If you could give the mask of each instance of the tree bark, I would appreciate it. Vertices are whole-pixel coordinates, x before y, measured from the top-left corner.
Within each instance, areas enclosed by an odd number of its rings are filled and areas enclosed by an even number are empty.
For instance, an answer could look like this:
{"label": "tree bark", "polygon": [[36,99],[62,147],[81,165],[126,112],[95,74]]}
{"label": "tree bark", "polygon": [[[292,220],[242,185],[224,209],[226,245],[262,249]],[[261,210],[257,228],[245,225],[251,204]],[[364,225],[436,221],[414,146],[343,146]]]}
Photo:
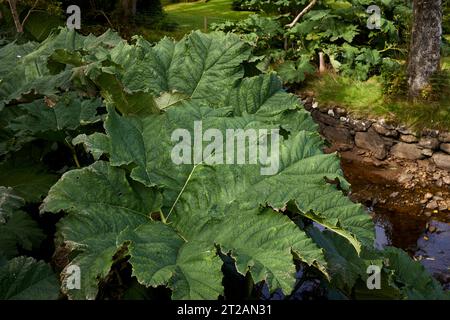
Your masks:
{"label": "tree bark", "polygon": [[423,89],[429,85],[430,76],[440,68],[440,45],[442,33],[442,0],[414,0],[413,5],[413,23],[408,64],[408,76],[409,96],[412,98],[419,96]]}
{"label": "tree bark", "polygon": [[23,26],[20,20],[20,18],[17,9],[17,0],[8,0],[9,6],[10,6],[11,14],[13,18],[17,32],[19,33],[23,33]]}

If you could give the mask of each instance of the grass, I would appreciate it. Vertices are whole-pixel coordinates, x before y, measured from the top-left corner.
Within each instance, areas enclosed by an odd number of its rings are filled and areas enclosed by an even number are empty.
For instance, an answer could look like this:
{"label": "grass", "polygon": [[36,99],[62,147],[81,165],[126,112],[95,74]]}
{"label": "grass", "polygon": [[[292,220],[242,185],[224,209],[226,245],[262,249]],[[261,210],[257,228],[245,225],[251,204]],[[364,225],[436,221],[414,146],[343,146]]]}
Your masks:
{"label": "grass", "polygon": [[331,74],[326,75],[312,79],[306,87],[306,91],[314,92],[316,98],[320,105],[327,106],[341,106],[347,109],[352,114],[363,117],[383,117],[389,120],[408,125],[418,130],[426,128],[445,130],[450,130],[450,100],[448,97],[434,102],[412,102],[405,99],[394,99],[383,96],[383,89],[378,77],[374,77],[366,81],[358,81]]}
{"label": "grass", "polygon": [[197,29],[204,29],[204,17],[206,17],[209,23],[218,23],[228,21],[234,21],[247,18],[253,12],[245,11],[233,11],[231,6],[232,4],[232,0],[209,0],[207,3],[202,0],[196,2],[172,4],[164,7],[169,19],[176,21],[179,25],[180,29],[188,30]]}
{"label": "grass", "polygon": [[446,70],[450,70],[450,56],[448,57],[446,57],[442,58],[442,68]]}
{"label": "grass", "polygon": [[201,1],[172,4],[165,5],[164,8],[166,15],[164,22],[167,24],[176,23],[176,29],[171,31],[163,30],[142,30],[142,32],[147,39],[155,41],[165,36],[169,36],[178,39],[182,38],[185,34],[189,33],[193,30],[200,30],[205,31],[205,17],[206,17],[208,27],[212,23],[219,23],[227,21],[235,21],[247,18],[250,15],[254,12],[244,11],[233,11],[231,5],[233,0],[210,0],[207,2],[200,0]]}

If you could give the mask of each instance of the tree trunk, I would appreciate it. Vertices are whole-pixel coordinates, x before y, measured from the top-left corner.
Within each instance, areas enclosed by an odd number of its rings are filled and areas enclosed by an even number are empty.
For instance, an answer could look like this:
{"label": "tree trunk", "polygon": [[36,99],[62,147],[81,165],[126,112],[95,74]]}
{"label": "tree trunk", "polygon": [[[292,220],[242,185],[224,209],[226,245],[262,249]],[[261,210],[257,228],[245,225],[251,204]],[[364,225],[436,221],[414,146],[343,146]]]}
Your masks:
{"label": "tree trunk", "polygon": [[136,16],[137,12],[137,0],[132,0],[132,15],[135,16]]}
{"label": "tree trunk", "polygon": [[17,8],[17,0],[8,0],[9,6],[10,6],[11,14],[13,18],[16,28],[17,32],[19,33],[23,33],[23,26],[20,20],[19,13],[18,15]]}
{"label": "tree trunk", "polygon": [[122,0],[122,7],[125,20],[126,21],[127,21],[130,15],[130,0]]}
{"label": "tree trunk", "polygon": [[442,0],[414,0],[413,7],[413,24],[411,36],[411,40],[408,65],[408,74],[409,96],[412,98],[419,96],[422,90],[429,84],[430,76],[439,69],[440,63],[440,46],[442,30]]}

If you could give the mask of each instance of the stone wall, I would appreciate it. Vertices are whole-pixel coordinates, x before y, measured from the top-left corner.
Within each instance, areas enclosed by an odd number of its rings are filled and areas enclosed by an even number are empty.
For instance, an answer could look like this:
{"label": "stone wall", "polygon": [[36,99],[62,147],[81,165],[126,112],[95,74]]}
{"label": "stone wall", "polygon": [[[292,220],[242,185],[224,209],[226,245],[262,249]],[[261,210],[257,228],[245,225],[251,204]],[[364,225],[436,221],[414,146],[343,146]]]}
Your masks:
{"label": "stone wall", "polygon": [[360,119],[350,116],[345,109],[338,107],[320,107],[313,97],[307,97],[302,100],[307,110],[311,112],[313,118],[319,125],[321,134],[331,143],[330,151],[344,151],[364,152],[376,162],[382,164],[386,162],[400,160],[404,162],[413,162],[424,168],[433,175],[431,179],[436,182],[438,186],[450,185],[450,132],[442,132],[435,130],[424,130],[420,132],[416,132],[403,125],[391,123],[383,119]]}

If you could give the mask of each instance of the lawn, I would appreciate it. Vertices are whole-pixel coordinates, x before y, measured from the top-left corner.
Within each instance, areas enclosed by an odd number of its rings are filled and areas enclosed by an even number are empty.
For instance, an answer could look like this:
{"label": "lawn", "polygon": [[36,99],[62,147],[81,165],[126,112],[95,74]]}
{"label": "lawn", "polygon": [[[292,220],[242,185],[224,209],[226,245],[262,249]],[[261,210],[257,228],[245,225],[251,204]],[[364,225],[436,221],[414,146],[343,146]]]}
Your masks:
{"label": "lawn", "polygon": [[200,0],[200,1],[188,3],[181,3],[168,5],[164,7],[169,19],[176,21],[179,25],[180,29],[204,29],[204,18],[207,18],[208,23],[217,23],[224,22],[228,20],[234,21],[248,17],[253,12],[243,11],[233,11],[231,7],[232,0],[210,0],[207,2]]}
{"label": "lawn", "polygon": [[184,35],[194,30],[200,30],[205,31],[205,17],[208,26],[213,23],[219,23],[227,21],[234,21],[246,18],[254,12],[246,11],[233,11],[231,5],[233,0],[210,0],[206,3],[205,0],[199,0],[201,1],[172,4],[165,5],[164,10],[166,14],[165,21],[167,24],[176,23],[176,29],[171,31],[163,30],[148,30],[147,32],[143,32],[145,36],[151,40],[157,40],[165,35],[179,39]]}

